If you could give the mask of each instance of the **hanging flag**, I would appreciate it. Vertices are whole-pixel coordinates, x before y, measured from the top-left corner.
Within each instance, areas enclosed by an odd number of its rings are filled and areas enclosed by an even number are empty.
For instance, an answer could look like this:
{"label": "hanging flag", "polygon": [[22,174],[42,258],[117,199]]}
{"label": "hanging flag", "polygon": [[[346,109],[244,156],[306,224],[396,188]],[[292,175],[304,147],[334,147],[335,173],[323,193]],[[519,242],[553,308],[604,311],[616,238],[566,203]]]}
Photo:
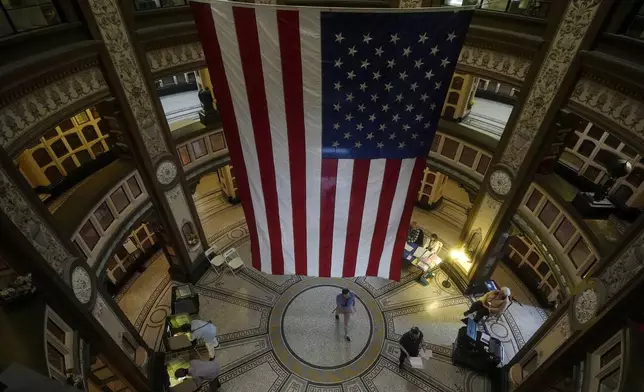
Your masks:
{"label": "hanging flag", "polygon": [[422,173],[448,87],[471,19],[471,12],[452,8],[413,10],[384,10],[305,8],[254,5],[225,1],[212,1],[207,3],[191,2],[209,70],[250,234],[253,266],[267,273],[346,277],[371,275],[398,280],[407,230]]}

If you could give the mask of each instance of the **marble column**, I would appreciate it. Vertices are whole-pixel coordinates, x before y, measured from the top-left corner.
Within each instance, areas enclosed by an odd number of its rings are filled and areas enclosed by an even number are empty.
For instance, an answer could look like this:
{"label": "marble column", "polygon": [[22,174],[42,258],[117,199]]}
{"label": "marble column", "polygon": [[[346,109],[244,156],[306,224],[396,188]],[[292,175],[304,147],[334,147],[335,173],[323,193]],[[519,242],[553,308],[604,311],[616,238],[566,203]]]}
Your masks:
{"label": "marble column", "polygon": [[588,48],[593,41],[599,27],[607,14],[612,1],[590,0],[567,0],[553,5],[550,15],[549,35],[544,38],[545,44],[533,62],[517,103],[508,122],[489,170],[486,175],[468,220],[461,235],[461,239],[469,238],[472,232],[480,232],[483,239],[472,256],[474,263],[469,275],[470,282],[477,282],[489,278],[505,245],[511,220],[527,188],[553,134],[556,115],[571,92],[579,67],[578,55],[580,51]]}
{"label": "marble column", "polygon": [[171,265],[171,274],[174,280],[196,280],[207,264],[203,255],[207,242],[182,170],[178,164],[177,152],[173,145],[168,125],[155,90],[153,79],[140,44],[133,39],[135,35],[128,24],[133,20],[131,7],[120,8],[118,0],[89,0],[82,10],[92,26],[91,31],[95,39],[102,40],[105,45],[101,60],[106,70],[106,79],[123,115],[132,144],[131,150],[137,161],[139,169],[163,223],[167,254]]}

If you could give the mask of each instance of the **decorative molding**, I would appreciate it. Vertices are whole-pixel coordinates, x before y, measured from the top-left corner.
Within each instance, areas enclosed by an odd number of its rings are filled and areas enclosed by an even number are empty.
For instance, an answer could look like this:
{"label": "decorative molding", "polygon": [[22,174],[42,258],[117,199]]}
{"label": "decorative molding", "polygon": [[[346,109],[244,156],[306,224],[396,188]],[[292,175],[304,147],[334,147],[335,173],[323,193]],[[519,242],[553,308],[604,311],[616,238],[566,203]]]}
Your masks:
{"label": "decorative molding", "polygon": [[592,112],[607,119],[611,123],[622,128],[628,132],[634,134],[640,139],[644,140],[644,97],[635,92],[602,83],[589,77],[582,77],[577,83],[569,100]]}
{"label": "decorative molding", "polygon": [[14,95],[15,99],[7,102],[0,110],[0,145],[6,149],[30,130],[39,124],[72,105],[94,95],[108,92],[107,83],[99,67],[92,67],[72,74],[37,88],[19,97]]}
{"label": "decorative molding", "polygon": [[402,8],[421,8],[422,6],[422,0],[400,0],[399,7]]}
{"label": "decorative molding", "polygon": [[501,157],[501,161],[516,171],[521,165],[537,134],[543,123],[546,114],[549,110],[556,95],[559,90],[568,71],[594,18],[601,0],[579,0],[569,2],[557,31],[551,42],[545,57],[514,126],[510,131],[510,137]]}
{"label": "decorative molding", "polygon": [[123,17],[115,0],[89,0],[89,6],[96,20],[99,29],[124,93],[142,137],[145,146],[150,157],[154,158],[168,150],[162,134],[162,130],[140,65],[137,60],[132,44],[129,38]]}
{"label": "decorative molding", "polygon": [[172,46],[158,49],[150,50],[146,52],[146,57],[151,70],[155,73],[179,66],[196,63],[201,63],[205,62],[205,59],[202,46],[200,42],[191,42],[185,44]]}
{"label": "decorative molding", "polygon": [[99,320],[101,318],[103,311],[107,305],[105,303],[103,299],[99,296],[97,296],[94,307],[93,306],[92,313],[95,319]]}
{"label": "decorative molding", "polygon": [[474,70],[481,70],[484,74],[493,73],[499,74],[519,82],[524,82],[531,64],[530,59],[486,48],[477,47],[465,44],[460,53],[457,66],[465,66]]}
{"label": "decorative molding", "polygon": [[599,300],[598,295],[594,288],[586,288],[574,298],[572,307],[575,319],[575,321],[581,324],[585,324],[593,318],[599,305]]}
{"label": "decorative molding", "polygon": [[4,170],[0,167],[0,210],[10,219],[13,224],[31,244],[44,258],[55,272],[62,278],[66,267],[67,267],[73,262],[74,258],[61,243],[43,221],[18,188],[10,179]]}
{"label": "decorative molding", "polygon": [[72,271],[70,280],[72,289],[77,299],[83,304],[87,304],[91,300],[92,294],[92,281],[89,273],[85,268],[80,266],[76,266]]}
{"label": "decorative molding", "polygon": [[158,182],[163,186],[167,186],[173,183],[177,177],[178,170],[176,164],[170,159],[165,159],[160,162],[157,166],[156,171],[156,177]]}
{"label": "decorative molding", "polygon": [[644,269],[644,233],[641,233],[615,261],[602,272],[597,280],[603,284],[605,291],[605,297],[599,307],[605,306],[611,298],[621,291],[624,287]]}

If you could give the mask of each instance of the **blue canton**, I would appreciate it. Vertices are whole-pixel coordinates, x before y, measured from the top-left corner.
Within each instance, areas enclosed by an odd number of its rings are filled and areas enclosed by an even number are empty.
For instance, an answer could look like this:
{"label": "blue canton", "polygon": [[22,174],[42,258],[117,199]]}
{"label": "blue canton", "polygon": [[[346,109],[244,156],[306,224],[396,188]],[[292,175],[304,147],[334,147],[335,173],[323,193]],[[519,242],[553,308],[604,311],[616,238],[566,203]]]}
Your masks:
{"label": "blue canton", "polygon": [[322,129],[323,158],[349,159],[410,158],[426,154],[432,141],[444,102],[471,17],[471,12],[376,13],[322,12]]}

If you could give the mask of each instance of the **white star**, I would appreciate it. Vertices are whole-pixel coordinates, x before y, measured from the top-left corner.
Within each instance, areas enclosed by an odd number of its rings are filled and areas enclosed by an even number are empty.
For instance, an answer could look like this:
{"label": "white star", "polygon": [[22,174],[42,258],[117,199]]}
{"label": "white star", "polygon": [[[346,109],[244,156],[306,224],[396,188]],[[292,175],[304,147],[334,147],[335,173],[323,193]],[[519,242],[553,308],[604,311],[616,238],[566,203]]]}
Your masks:
{"label": "white star", "polygon": [[399,78],[404,81],[407,77],[408,76],[406,72],[406,71],[401,72],[403,73],[399,73]]}
{"label": "white star", "polygon": [[393,87],[394,86],[390,83],[386,83],[385,85],[385,89],[388,93]]}
{"label": "white star", "polygon": [[396,97],[395,101],[397,102],[401,102],[403,98],[403,94],[398,94]]}
{"label": "white star", "polygon": [[386,105],[382,105],[382,110],[383,112],[387,112],[390,108],[388,104],[384,104]]}
{"label": "white star", "polygon": [[403,49],[403,56],[408,57],[411,53],[412,52],[410,47],[408,47]]}
{"label": "white star", "polygon": [[386,123],[385,125],[384,123],[380,125],[379,128],[380,131],[384,131],[386,128]]}
{"label": "white star", "polygon": [[371,96],[371,100],[372,102],[376,102],[378,99],[379,98],[377,94],[372,94]]}
{"label": "white star", "polygon": [[411,128],[408,124],[404,124],[402,127],[403,131],[405,131],[405,132],[409,130]]}
{"label": "white star", "polygon": [[448,33],[448,36],[446,40],[451,42],[457,37],[455,33],[455,31],[454,31],[450,33]]}
{"label": "white star", "polygon": [[354,56],[357,52],[356,48],[355,50],[355,45],[350,48],[349,47],[349,52],[348,54],[352,56]]}
{"label": "white star", "polygon": [[404,148],[406,145],[406,143],[404,142],[400,142],[398,146],[398,148]]}
{"label": "white star", "polygon": [[360,148],[362,145],[360,141],[357,142],[353,145],[357,148]]}
{"label": "white star", "polygon": [[420,98],[420,101],[421,99],[424,103],[429,97],[426,93],[423,93]]}
{"label": "white star", "polygon": [[441,67],[446,68],[450,62],[447,57],[442,60],[441,61]]}
{"label": "white star", "polygon": [[373,73],[373,79],[378,80],[382,76],[379,71],[377,71]]}
{"label": "white star", "polygon": [[374,134],[372,133],[368,133],[366,137],[367,140],[370,140],[374,138]]}
{"label": "white star", "polygon": [[347,73],[347,77],[349,80],[353,80],[356,76],[354,71],[351,71]]}
{"label": "white star", "polygon": [[370,37],[370,33],[365,34],[367,35],[363,35],[363,42],[369,44],[369,42],[374,38]]}
{"label": "white star", "polygon": [[338,33],[340,34],[335,34],[335,42],[341,43],[341,42],[346,38],[342,36],[342,33]]}
{"label": "white star", "polygon": [[391,37],[390,41],[391,43],[396,44],[397,41],[401,39],[398,36],[398,34],[394,34],[389,36]]}
{"label": "white star", "polygon": [[428,122],[424,124],[424,129],[428,129],[430,127],[431,123],[429,122]]}
{"label": "white star", "polygon": [[366,60],[365,60],[361,62],[361,68],[365,68],[365,69],[371,64]]}
{"label": "white star", "polygon": [[357,124],[356,128],[359,132],[360,131],[365,127],[361,124],[363,123],[358,123],[360,124]]}
{"label": "white star", "polygon": [[339,111],[341,109],[341,105],[338,103],[337,103],[333,105],[334,109],[334,111]]}
{"label": "white star", "polygon": [[334,82],[334,90],[339,91],[342,87],[341,83],[340,82],[336,82],[335,84]]}
{"label": "white star", "polygon": [[367,84],[365,83],[361,83],[359,89],[360,87],[360,90],[364,92],[367,88]]}
{"label": "white star", "polygon": [[346,139],[350,139],[351,137],[351,136],[350,132],[346,132],[344,135],[345,140]]}
{"label": "white star", "polygon": [[347,113],[349,114],[345,115],[345,120],[350,121],[354,118],[353,117],[351,113]]}
{"label": "white star", "polygon": [[432,111],[436,109],[436,104],[432,103],[430,106],[430,110]]}
{"label": "white star", "polygon": [[442,84],[442,82],[438,82],[436,83],[435,84],[435,90],[439,90],[441,88]]}
{"label": "white star", "polygon": [[438,45],[434,46],[431,50],[431,54],[433,55],[436,55],[439,51]]}
{"label": "white star", "polygon": [[376,120],[376,116],[373,114],[372,113],[369,117],[369,120],[373,122]]}
{"label": "white star", "polygon": [[384,143],[380,142],[378,142],[377,145],[378,148],[382,148],[384,145]]}
{"label": "white star", "polygon": [[429,71],[425,73],[425,78],[429,80],[431,80],[431,79],[434,75],[433,71],[431,70],[429,70]]}
{"label": "white star", "polygon": [[398,122],[400,118],[401,117],[397,114],[394,114],[393,118],[392,116],[392,121],[394,122]]}
{"label": "white star", "polygon": [[384,50],[382,50],[382,46],[380,47],[375,49],[375,55],[377,55],[377,56],[381,57],[384,52]]}
{"label": "white star", "polygon": [[334,148],[337,148],[339,146],[339,142],[338,141],[334,141],[332,144],[333,149]]}
{"label": "white star", "polygon": [[423,64],[423,63],[422,59],[421,59],[413,61],[415,62],[415,63],[414,67],[419,69]]}
{"label": "white star", "polygon": [[423,33],[422,35],[419,35],[419,40],[418,42],[420,43],[424,43],[427,39],[428,41],[427,33]]}
{"label": "white star", "polygon": [[421,120],[422,122],[423,116],[422,114],[421,114],[419,114],[415,116],[415,120],[420,122]]}
{"label": "white star", "polygon": [[335,123],[333,126],[334,131],[335,130],[339,130],[340,126],[340,124],[339,123]]}
{"label": "white star", "polygon": [[413,133],[411,136],[411,138],[415,140],[418,136],[418,135],[417,133]]}
{"label": "white star", "polygon": [[346,94],[346,101],[347,99],[350,103],[353,99],[354,98],[352,93],[348,93],[350,94]]}
{"label": "white star", "polygon": [[340,58],[336,60],[334,64],[334,67],[338,67],[338,68],[342,66],[343,62],[342,62],[341,58]]}
{"label": "white star", "polygon": [[415,92],[415,91],[418,87],[418,83],[414,82],[414,83],[410,85],[410,89]]}
{"label": "white star", "polygon": [[358,107],[358,111],[363,112],[366,108],[364,104],[359,104]]}
{"label": "white star", "polygon": [[390,141],[391,140],[394,140],[396,138],[396,134],[395,133],[391,133],[389,136]]}
{"label": "white star", "polygon": [[395,60],[393,59],[391,60],[387,60],[388,65],[386,66],[389,68],[393,68],[395,65]]}
{"label": "white star", "polygon": [[414,105],[410,104],[408,105],[406,105],[406,107],[405,111],[410,112],[414,109]]}

